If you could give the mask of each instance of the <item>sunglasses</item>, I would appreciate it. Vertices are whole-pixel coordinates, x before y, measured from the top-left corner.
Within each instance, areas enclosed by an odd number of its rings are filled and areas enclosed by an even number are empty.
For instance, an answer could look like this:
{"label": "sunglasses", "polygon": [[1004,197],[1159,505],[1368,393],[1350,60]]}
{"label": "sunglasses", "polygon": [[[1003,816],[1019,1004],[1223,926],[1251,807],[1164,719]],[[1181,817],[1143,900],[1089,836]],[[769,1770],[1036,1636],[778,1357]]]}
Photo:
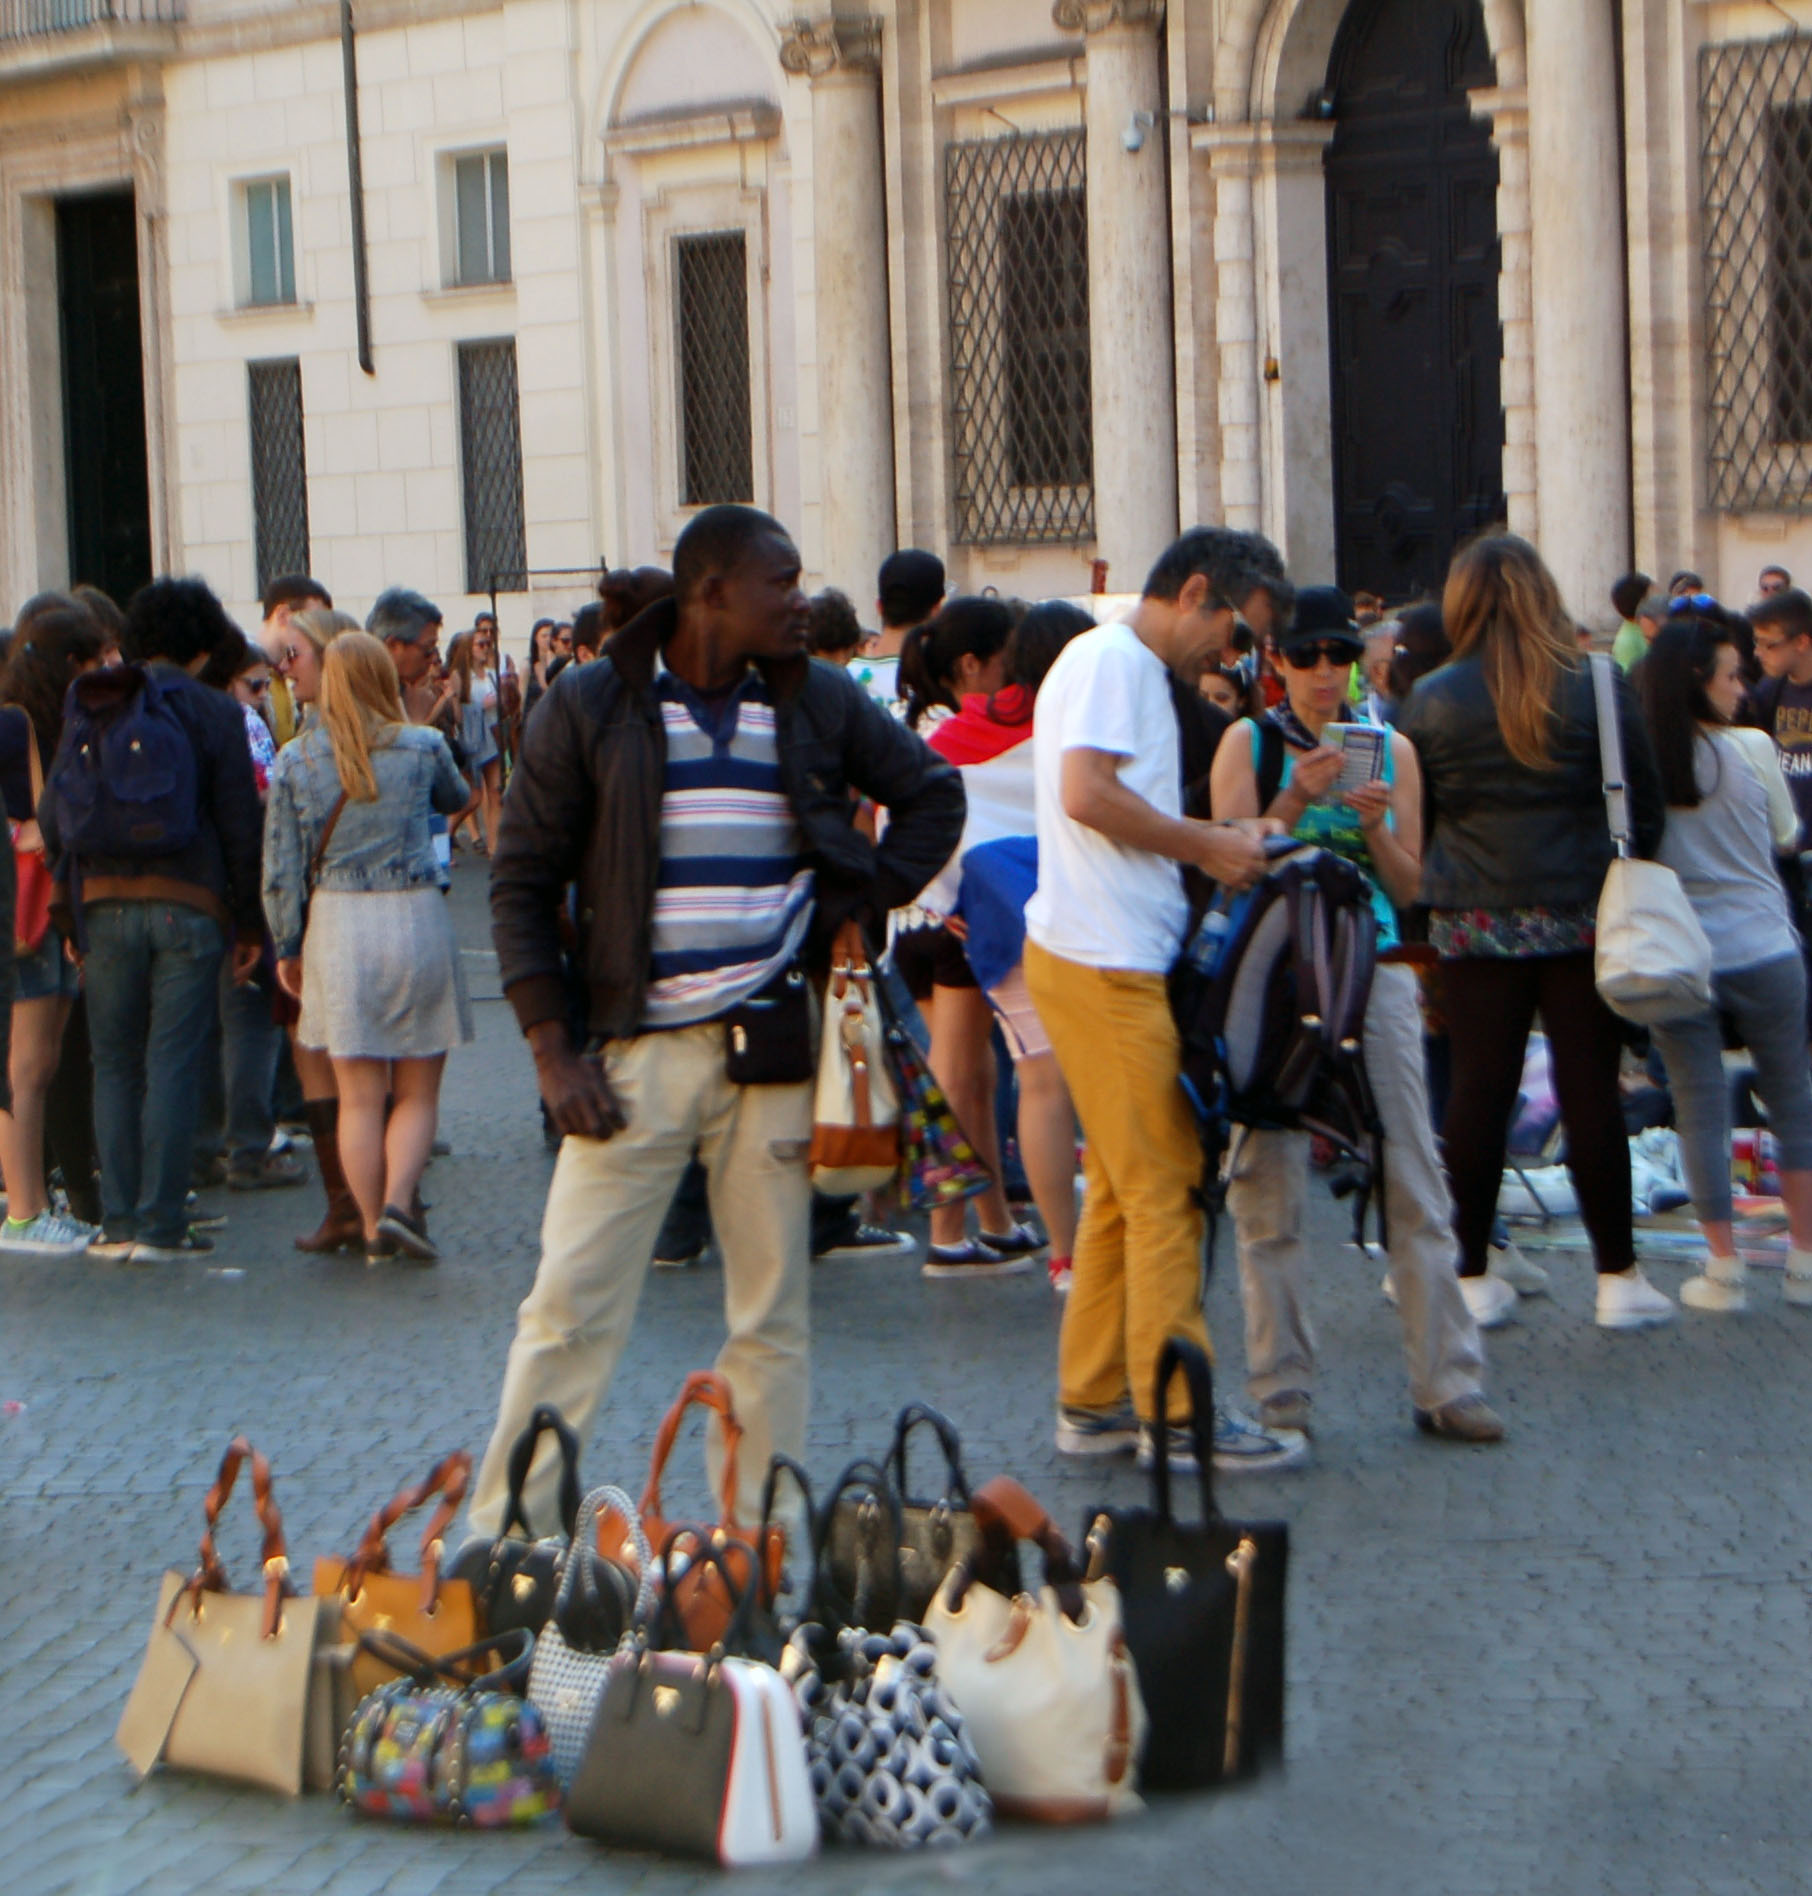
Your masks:
{"label": "sunglasses", "polygon": [[1281,656],[1293,670],[1310,671],[1323,659],[1336,668],[1353,665],[1363,656],[1364,647],[1361,641],[1337,637],[1293,644],[1283,649]]}
{"label": "sunglasses", "polygon": [[1712,595],[1704,592],[1681,595],[1671,600],[1668,605],[1668,613],[1672,615],[1693,611],[1702,611],[1716,607],[1718,603]]}

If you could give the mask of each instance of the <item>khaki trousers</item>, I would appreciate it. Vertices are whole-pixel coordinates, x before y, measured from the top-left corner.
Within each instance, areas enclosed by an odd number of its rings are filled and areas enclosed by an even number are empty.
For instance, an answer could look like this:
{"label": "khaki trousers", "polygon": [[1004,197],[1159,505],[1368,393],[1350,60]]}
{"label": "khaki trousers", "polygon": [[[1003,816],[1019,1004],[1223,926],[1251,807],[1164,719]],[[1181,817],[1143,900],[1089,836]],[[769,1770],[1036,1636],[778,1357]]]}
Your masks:
{"label": "khaki trousers", "polygon": [[[608,1142],[567,1137],[561,1147],[544,1214],[541,1258],[533,1288],[521,1305],[504,1376],[498,1415],[469,1509],[474,1533],[496,1534],[507,1503],[507,1455],[537,1404],[553,1404],[584,1441],[626,1344],[662,1221],[695,1145],[707,1170],[710,1204],[723,1262],[727,1340],[715,1364],[730,1384],[744,1435],[739,1451],[739,1511],[745,1523],[758,1519],[763,1480],[773,1451],[802,1455],[809,1396],[809,1183],[806,1162],[812,1122],[812,1084],[736,1087],[724,1075],[724,1027],[718,1022],[611,1043],[605,1068],[628,1113],[628,1125]],[[535,1533],[557,1531],[558,1456],[551,1441],[543,1441],[524,1497]],[[607,1479],[640,1493],[641,1473],[618,1459],[584,1472],[588,1485]],[[707,1452],[713,1494],[720,1481],[721,1440],[713,1418]],[[675,1393],[692,1363],[662,1364],[662,1387]]]}
{"label": "khaki trousers", "polygon": [[[1177,1334],[1209,1347],[1201,1306],[1201,1254],[1205,1217],[1194,1195],[1202,1180],[1204,1153],[1180,1081],[1180,1044],[1161,974],[1095,968],[1056,957],[1027,941],[1025,979],[1072,1097],[1085,1138],[1085,1194],[1060,1342],[1059,1401],[1064,1406],[1106,1413],[1120,1408],[1130,1396],[1142,1420],[1155,1419],[1155,1366],[1166,1339]],[[1178,1421],[1190,1414],[1180,1376],[1171,1392],[1169,1414]]]}
{"label": "khaki trousers", "polygon": [[[1429,1411],[1479,1388],[1483,1356],[1479,1335],[1459,1288],[1452,1202],[1431,1127],[1415,977],[1407,966],[1386,963],[1376,969],[1364,1026],[1364,1058],[1385,1139],[1385,1206],[1390,1264],[1401,1321],[1412,1404]],[[1300,1228],[1307,1189],[1308,1134],[1244,1131],[1236,1144],[1227,1202],[1237,1228],[1250,1392],[1254,1399],[1311,1388],[1316,1345],[1305,1302],[1306,1259]]]}

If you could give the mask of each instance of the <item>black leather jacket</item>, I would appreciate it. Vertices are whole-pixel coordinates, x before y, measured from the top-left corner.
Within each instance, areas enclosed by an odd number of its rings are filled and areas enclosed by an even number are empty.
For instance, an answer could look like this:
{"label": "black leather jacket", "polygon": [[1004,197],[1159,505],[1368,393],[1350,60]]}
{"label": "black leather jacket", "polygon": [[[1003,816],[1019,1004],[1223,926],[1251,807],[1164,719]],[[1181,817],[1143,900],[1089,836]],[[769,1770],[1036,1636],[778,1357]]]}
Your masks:
{"label": "black leather jacket", "polygon": [[[493,932],[504,989],[523,1029],[569,1014],[561,961],[561,916],[568,884],[576,884],[580,967],[586,987],[589,1031],[602,1038],[623,1038],[639,1031],[650,964],[653,901],[659,867],[665,744],[660,708],[652,687],[655,659],[678,625],[676,604],[666,599],[647,609],[606,643],[596,662],[567,668],[544,694],[524,734],[522,754],[506,794],[491,881]],[[835,666],[803,657],[761,667],[774,699],[780,772],[816,876],[816,907],[807,960],[826,960],[830,936],[852,914],[873,930],[891,909],[908,905],[946,862],[961,840],[966,804],[960,775]],[[888,811],[888,826],[878,846],[855,829],[851,787]]]}
{"label": "black leather jacket", "polygon": [[[1595,904],[1613,851],[1604,810],[1595,706],[1589,670],[1583,663],[1562,681],[1553,768],[1533,771],[1512,758],[1504,744],[1481,662],[1466,657],[1418,681],[1397,725],[1416,747],[1423,780],[1425,827],[1420,903],[1437,909]],[[1661,782],[1635,696],[1618,670],[1616,684],[1635,855],[1650,859],[1659,844],[1666,816]]]}

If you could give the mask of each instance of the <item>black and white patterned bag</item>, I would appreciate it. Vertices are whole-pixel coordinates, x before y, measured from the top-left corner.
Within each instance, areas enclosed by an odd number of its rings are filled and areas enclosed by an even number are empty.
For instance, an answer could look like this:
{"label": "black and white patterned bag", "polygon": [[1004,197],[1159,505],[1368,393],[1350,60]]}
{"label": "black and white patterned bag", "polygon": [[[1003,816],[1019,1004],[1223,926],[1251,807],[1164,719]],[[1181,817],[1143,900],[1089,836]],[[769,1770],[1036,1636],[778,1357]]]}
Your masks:
{"label": "black and white patterned bag", "polygon": [[846,1630],[831,1651],[822,1629],[808,1625],[795,1632],[781,1664],[802,1713],[812,1787],[825,1839],[870,1847],[903,1850],[978,1840],[991,1830],[993,1809],[960,1713],[940,1688],[935,1675],[936,1648],[917,1625],[901,1621],[889,1635]]}

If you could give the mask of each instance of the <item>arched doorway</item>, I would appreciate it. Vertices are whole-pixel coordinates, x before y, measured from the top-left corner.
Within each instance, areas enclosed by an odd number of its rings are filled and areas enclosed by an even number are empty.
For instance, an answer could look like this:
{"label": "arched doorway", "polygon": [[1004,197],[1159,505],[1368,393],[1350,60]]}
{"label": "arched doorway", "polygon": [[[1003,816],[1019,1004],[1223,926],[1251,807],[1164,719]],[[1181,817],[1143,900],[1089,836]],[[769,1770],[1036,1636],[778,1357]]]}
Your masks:
{"label": "arched doorway", "polygon": [[1496,207],[1497,162],[1488,127],[1470,114],[1467,90],[1495,83],[1481,0],[1353,0],[1334,45],[1326,87],[1338,128],[1326,154],[1336,548],[1340,584],[1400,599],[1439,588],[1455,543],[1504,516]]}

